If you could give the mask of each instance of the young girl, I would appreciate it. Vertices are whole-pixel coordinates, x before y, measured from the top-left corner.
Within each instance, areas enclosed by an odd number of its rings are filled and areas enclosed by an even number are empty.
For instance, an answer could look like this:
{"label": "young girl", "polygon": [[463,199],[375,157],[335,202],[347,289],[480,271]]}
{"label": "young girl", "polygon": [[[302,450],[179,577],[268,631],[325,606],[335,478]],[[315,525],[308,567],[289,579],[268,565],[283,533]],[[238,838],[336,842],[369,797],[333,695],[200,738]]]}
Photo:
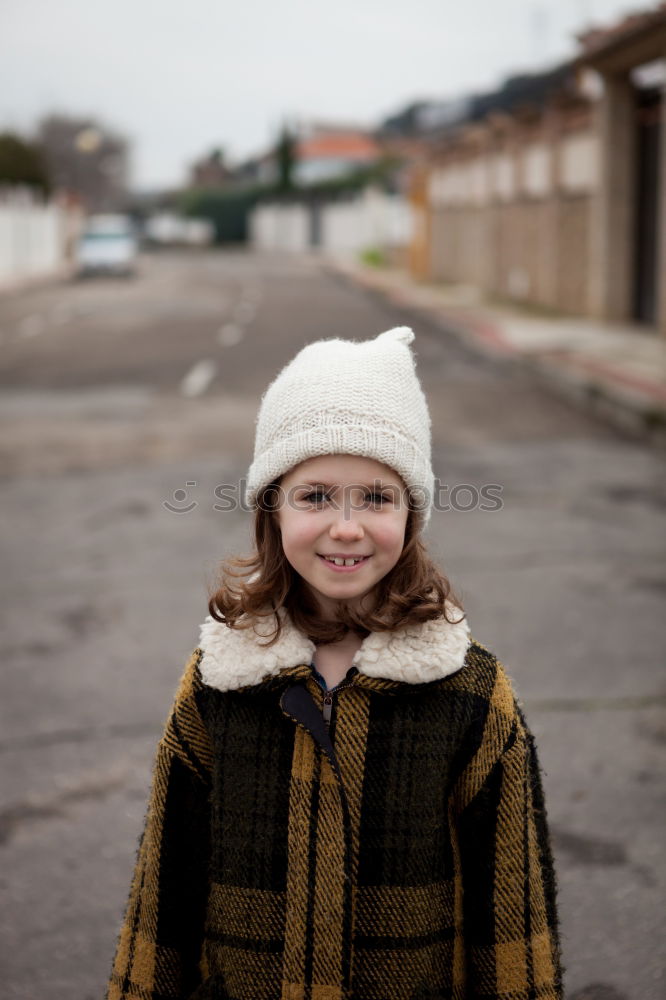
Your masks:
{"label": "young girl", "polygon": [[412,330],[400,327],[367,342],[321,341],[305,347],[270,386],[262,400],[246,494],[255,509],[256,554],[232,562],[211,602],[199,644],[186,669],[158,750],[148,813],[108,993],[109,1000],[462,1000],[468,998],[551,1000],[561,997],[553,872],[535,747],[499,660],[474,639],[449,583],[429,559],[421,537],[433,502],[429,415],[410,349]]}

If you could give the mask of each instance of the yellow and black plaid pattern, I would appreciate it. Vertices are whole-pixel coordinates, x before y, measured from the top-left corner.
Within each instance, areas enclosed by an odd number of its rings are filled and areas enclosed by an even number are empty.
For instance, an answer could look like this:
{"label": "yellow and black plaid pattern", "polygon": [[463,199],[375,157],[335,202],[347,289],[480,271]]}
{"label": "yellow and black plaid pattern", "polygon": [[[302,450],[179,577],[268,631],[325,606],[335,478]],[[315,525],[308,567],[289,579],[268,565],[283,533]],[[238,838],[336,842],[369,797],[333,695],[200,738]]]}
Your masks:
{"label": "yellow and black plaid pattern", "polygon": [[470,1000],[561,1000],[561,990],[553,873],[539,772],[533,742],[501,665],[489,651],[473,642],[461,672],[428,685],[407,685],[357,674],[338,694],[329,734],[320,719],[321,691],[305,664],[255,687],[223,693],[202,685],[198,651],[190,661],[158,751],[151,797],[107,1000]]}
{"label": "yellow and black plaid pattern", "polygon": [[200,981],[199,965],[207,891],[205,872],[209,833],[207,800],[211,761],[211,746],[197,706],[196,693],[202,687],[197,668],[200,656],[196,652],[188,664],[156,754],[151,795],[144,829],[141,839],[124,923],[120,935],[108,992],[108,1000],[169,1000],[189,995]]}

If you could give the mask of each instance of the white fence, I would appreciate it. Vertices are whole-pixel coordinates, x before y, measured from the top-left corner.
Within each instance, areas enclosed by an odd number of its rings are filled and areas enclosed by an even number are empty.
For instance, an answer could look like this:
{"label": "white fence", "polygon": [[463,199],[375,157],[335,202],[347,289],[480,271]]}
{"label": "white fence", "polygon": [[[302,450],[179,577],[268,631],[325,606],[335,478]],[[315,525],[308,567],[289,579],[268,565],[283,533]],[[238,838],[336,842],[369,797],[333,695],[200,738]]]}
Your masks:
{"label": "white fence", "polygon": [[353,199],[319,204],[306,202],[270,203],[258,206],[250,217],[250,242],[255,249],[291,251],[295,252],[317,249],[331,253],[354,254],[368,248],[389,249],[405,247],[410,243],[413,222],[411,206],[405,198],[372,189],[368,189]]}
{"label": "white fence", "polygon": [[147,219],[144,226],[144,235],[148,240],[157,245],[167,246],[176,245],[199,246],[207,246],[213,242],[215,233],[213,224],[207,220],[192,218],[187,218],[163,211],[154,215]]}
{"label": "white fence", "polygon": [[256,249],[272,250],[276,249],[295,252],[302,251],[310,246],[310,232],[311,224],[309,207],[301,203],[275,203],[261,205],[254,209],[250,217],[249,228],[251,245]]}
{"label": "white fence", "polygon": [[53,276],[64,272],[71,263],[74,244],[81,225],[81,214],[79,210],[56,200],[46,201],[26,188],[0,188],[0,290],[14,287],[32,279]]}

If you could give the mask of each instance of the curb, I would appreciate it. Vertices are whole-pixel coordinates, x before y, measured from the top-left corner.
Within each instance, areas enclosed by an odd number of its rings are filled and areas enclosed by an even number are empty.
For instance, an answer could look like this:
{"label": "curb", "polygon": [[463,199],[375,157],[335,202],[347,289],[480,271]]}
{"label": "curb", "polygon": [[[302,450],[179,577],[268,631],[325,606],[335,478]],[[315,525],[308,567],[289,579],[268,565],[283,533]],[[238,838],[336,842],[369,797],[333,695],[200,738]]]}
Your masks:
{"label": "curb", "polygon": [[435,295],[428,291],[399,284],[393,287],[382,275],[366,271],[338,260],[328,259],[325,268],[365,289],[380,294],[396,306],[421,312],[476,352],[512,361],[581,409],[614,426],[620,431],[658,447],[666,447],[666,387],[621,371],[596,357],[572,354],[566,351],[521,351],[506,338],[500,325],[488,316],[465,307],[453,309],[435,301]]}

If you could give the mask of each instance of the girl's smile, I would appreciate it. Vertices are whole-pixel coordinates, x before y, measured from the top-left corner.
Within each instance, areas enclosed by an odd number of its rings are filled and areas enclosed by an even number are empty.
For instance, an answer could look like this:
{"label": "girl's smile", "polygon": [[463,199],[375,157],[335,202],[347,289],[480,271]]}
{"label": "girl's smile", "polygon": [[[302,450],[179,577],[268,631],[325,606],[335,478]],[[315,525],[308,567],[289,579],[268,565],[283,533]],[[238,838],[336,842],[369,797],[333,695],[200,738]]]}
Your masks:
{"label": "girl's smile", "polygon": [[333,555],[325,556],[320,554],[320,558],[334,571],[339,572],[353,572],[361,568],[368,560],[370,556]]}

